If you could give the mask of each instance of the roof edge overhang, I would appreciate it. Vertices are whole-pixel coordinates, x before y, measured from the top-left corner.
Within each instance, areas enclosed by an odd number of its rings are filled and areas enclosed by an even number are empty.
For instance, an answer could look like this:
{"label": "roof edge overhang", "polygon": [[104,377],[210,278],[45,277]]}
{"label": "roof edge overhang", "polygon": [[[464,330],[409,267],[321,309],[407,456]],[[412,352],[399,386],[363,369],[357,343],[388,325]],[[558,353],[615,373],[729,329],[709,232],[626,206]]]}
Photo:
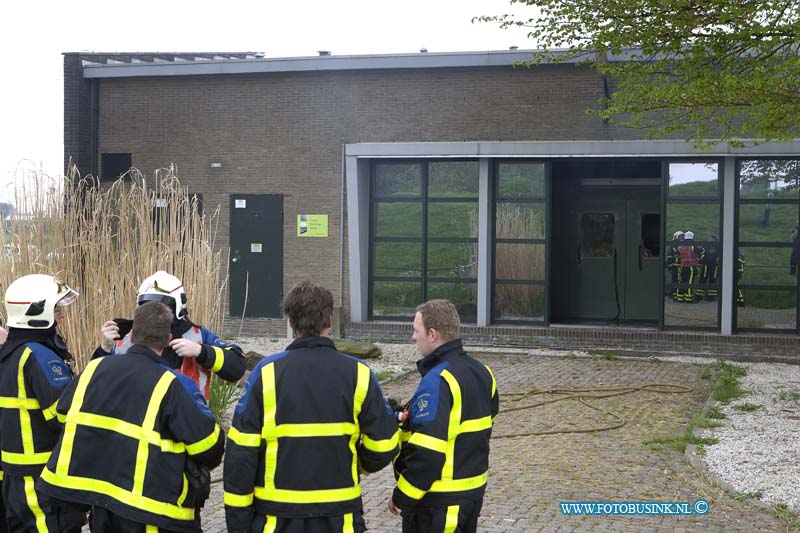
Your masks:
{"label": "roof edge overhang", "polygon": [[756,143],[752,140],[741,140],[742,147],[734,147],[724,141],[705,149],[696,148],[691,142],[679,140],[619,140],[615,141],[493,141],[459,142],[381,143],[353,143],[345,145],[345,155],[360,158],[404,158],[427,157],[459,158],[468,157],[521,158],[596,157],[702,157],[710,158],[730,156],[775,157],[800,156],[800,140],[778,143]]}
{"label": "roof edge overhang", "polygon": [[[537,50],[422,53],[406,54],[300,57],[209,60],[151,63],[85,64],[83,68],[83,78],[121,78],[134,77],[218,75],[290,72],[309,72],[355,70],[489,67],[510,66],[533,60],[533,55]],[[609,56],[608,61],[628,61],[636,58],[640,50],[630,50],[617,55]],[[563,63],[578,63],[587,60],[583,58],[564,59]],[[566,51],[552,51],[554,55],[564,54]]]}

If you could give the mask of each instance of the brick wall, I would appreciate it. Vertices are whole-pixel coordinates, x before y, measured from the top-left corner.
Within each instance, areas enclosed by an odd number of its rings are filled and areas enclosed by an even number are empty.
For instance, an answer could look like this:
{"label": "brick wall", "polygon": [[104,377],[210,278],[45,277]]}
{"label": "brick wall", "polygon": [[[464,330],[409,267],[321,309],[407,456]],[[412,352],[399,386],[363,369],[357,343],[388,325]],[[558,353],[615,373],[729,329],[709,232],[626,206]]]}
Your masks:
{"label": "brick wall", "polygon": [[[180,176],[192,192],[202,193],[207,214],[220,204],[219,246],[228,246],[229,198],[232,193],[284,194],[284,291],[300,279],[311,278],[330,288],[339,303],[341,224],[341,152],[343,143],[368,142],[521,141],[552,140],[606,140],[644,138],[643,133],[613,127],[584,112],[603,95],[603,81],[591,68],[571,65],[548,65],[533,69],[501,67],[278,73],[238,75],[102,79],[98,81],[98,156],[105,152],[131,152],[133,165],[146,174],[175,162]],[[65,124],[65,157],[76,154],[86,173],[88,107],[85,81],[76,78],[80,56],[65,56]],[[329,215],[328,239],[300,239],[296,237],[296,214],[316,213]],[[210,169],[210,162],[222,162],[222,169]],[[345,296],[347,292],[347,261],[345,256]]]}

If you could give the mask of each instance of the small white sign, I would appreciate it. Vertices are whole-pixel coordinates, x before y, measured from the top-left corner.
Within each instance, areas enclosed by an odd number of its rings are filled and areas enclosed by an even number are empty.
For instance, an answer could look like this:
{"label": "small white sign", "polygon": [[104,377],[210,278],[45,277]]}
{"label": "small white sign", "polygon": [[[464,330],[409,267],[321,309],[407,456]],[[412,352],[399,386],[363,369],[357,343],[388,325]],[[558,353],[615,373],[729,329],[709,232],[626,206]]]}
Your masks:
{"label": "small white sign", "polygon": [[156,207],[163,208],[163,207],[167,207],[167,200],[164,198],[160,198],[156,199]]}
{"label": "small white sign", "polygon": [[262,253],[263,247],[262,243],[251,243],[251,253]]}
{"label": "small white sign", "polygon": [[246,208],[246,199],[236,199],[235,202],[235,208]]}

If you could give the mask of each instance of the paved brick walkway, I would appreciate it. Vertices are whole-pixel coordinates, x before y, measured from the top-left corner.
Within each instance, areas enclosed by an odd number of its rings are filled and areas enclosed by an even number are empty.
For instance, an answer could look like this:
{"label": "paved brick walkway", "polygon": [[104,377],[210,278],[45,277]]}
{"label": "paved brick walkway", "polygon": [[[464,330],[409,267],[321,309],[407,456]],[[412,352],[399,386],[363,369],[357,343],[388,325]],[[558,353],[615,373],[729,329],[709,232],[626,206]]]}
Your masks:
{"label": "paved brick walkway", "polygon": [[[668,394],[643,391],[589,402],[596,406],[619,414],[628,422],[622,428],[606,432],[522,437],[510,439],[493,439],[489,484],[480,523],[481,532],[622,531],[784,531],[787,526],[763,508],[738,501],[706,482],[701,474],[689,466],[682,453],[643,444],[652,437],[682,434],[693,416],[698,413],[709,394],[712,383],[707,377],[707,367],[661,362],[487,356],[481,358],[493,368],[501,394],[526,392],[532,389],[621,387],[653,383],[679,383],[693,388],[689,394]],[[502,408],[540,402],[548,396],[534,396],[517,403],[503,402],[494,430],[495,435],[559,429],[607,426],[614,420],[571,399],[502,415]],[[692,501],[701,498],[709,501],[710,511],[705,515],[653,517],[639,516],[606,517],[561,515],[559,501]],[[386,501],[395,482],[389,468],[362,480],[367,525],[375,532],[400,532],[399,520],[386,510]],[[203,515],[204,529],[211,532],[225,531],[221,483],[215,485]],[[412,394],[418,380],[415,375],[383,387],[387,395],[406,398]]]}

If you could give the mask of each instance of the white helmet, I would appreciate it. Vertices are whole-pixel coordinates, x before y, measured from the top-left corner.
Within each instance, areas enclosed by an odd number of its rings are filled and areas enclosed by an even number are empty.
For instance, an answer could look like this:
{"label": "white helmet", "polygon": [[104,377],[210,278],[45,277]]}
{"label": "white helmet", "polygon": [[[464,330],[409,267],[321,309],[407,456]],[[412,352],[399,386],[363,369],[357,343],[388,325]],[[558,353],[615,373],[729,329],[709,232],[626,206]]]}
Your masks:
{"label": "white helmet", "polygon": [[680,230],[677,230],[673,235],[673,240],[677,240],[682,236],[684,236],[684,232]]}
{"label": "white helmet", "polygon": [[694,238],[694,233],[691,231],[687,231],[684,235],[685,240],[693,240]]}
{"label": "white helmet", "polygon": [[183,318],[187,313],[186,305],[187,301],[186,295],[181,280],[174,276],[164,271],[158,271],[147,278],[143,281],[138,291],[137,298],[137,306],[149,301],[159,301],[165,304],[172,309],[178,319]]}
{"label": "white helmet", "polygon": [[46,329],[52,326],[55,322],[54,312],[56,307],[67,306],[77,299],[78,293],[58,279],[48,275],[33,274],[21,277],[10,284],[5,293],[5,306],[7,317],[7,325],[14,328],[33,329]]}

